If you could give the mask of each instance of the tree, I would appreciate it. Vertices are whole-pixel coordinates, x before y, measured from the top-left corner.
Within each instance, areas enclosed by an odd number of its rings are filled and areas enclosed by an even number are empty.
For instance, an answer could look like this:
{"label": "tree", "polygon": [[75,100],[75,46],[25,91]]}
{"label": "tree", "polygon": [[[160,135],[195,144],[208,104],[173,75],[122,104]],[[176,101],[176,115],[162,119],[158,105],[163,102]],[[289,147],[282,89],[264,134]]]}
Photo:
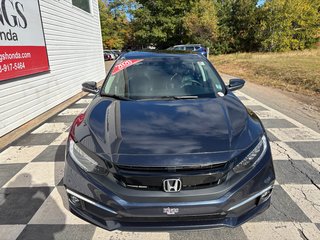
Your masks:
{"label": "tree", "polygon": [[280,51],[295,50],[309,48],[318,40],[319,34],[319,9],[320,7],[319,0],[268,0],[262,7],[259,14],[262,16],[259,27],[260,27],[260,31],[256,34],[256,38],[260,40],[261,44],[261,51]]}
{"label": "tree", "polygon": [[181,1],[177,0],[155,0],[151,1],[145,0],[136,0],[140,5],[133,13],[133,18],[132,22],[133,28],[133,36],[135,43],[141,47],[145,47],[151,45],[153,45],[161,49],[169,47],[176,44],[183,43],[186,41],[186,30],[183,22],[183,18],[190,10],[191,5],[189,0],[185,0]]}
{"label": "tree", "polygon": [[257,30],[256,13],[257,15],[257,0],[238,0],[233,3],[230,22],[230,26],[234,36],[235,42],[234,49],[237,51],[252,51],[256,48],[255,33]]}
{"label": "tree", "polygon": [[139,49],[152,46],[162,49],[178,44],[193,43],[199,43],[211,47],[213,54],[249,51],[280,51],[310,48],[319,40],[320,34],[320,0],[267,0],[262,4],[257,4],[258,0],[155,0],[113,0],[107,5],[99,0],[102,33],[104,48],[121,48],[131,46],[135,49]]}
{"label": "tree", "polygon": [[190,43],[199,43],[204,45],[208,47],[212,47],[217,38],[218,31],[217,28],[217,21],[216,9],[213,0],[198,0],[193,2],[190,12],[184,16],[183,21],[184,26],[186,29],[186,34]]}
{"label": "tree", "polygon": [[124,0],[120,1],[116,0],[112,4],[108,5],[101,0],[99,0],[99,6],[100,18],[102,38],[104,48],[111,49],[122,49],[126,44],[130,36],[130,27],[129,22],[126,15],[126,11],[121,8],[124,4]]}
{"label": "tree", "polygon": [[256,47],[255,34],[257,23],[256,19],[257,9],[257,0],[216,0],[215,2],[217,10],[218,18],[219,40],[217,46],[219,48],[218,51],[226,52],[247,51],[253,51]]}

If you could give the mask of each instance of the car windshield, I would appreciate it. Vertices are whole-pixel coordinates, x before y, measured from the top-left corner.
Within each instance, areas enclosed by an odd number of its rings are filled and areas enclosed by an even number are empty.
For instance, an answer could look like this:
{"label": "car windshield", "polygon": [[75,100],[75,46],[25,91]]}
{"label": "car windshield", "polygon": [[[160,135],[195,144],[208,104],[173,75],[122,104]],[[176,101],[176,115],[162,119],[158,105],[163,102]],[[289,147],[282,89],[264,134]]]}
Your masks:
{"label": "car windshield", "polygon": [[173,98],[177,99],[182,98],[214,98],[218,92],[225,93],[225,88],[223,82],[213,67],[204,59],[198,56],[173,56],[167,57],[154,57],[131,59],[122,59],[116,62],[104,84],[101,93],[102,95],[117,96],[138,100],[143,99],[168,98]]}

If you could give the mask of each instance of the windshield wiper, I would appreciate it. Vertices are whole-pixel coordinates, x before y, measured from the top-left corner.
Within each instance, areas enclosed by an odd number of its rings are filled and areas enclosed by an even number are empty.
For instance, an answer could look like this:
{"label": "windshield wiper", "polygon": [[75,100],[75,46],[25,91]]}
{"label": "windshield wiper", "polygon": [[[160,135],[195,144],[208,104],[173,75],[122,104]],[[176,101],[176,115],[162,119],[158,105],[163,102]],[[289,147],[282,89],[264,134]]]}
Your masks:
{"label": "windshield wiper", "polygon": [[198,97],[199,96],[193,95],[188,95],[190,96],[187,95],[185,96],[174,96],[175,99],[197,99]]}
{"label": "windshield wiper", "polygon": [[191,95],[186,95],[184,96],[163,96],[159,98],[164,99],[174,99],[178,100],[189,99],[197,99],[198,97],[199,96]]}
{"label": "windshield wiper", "polygon": [[105,97],[114,98],[114,99],[127,101],[131,101],[133,99],[126,97],[113,94],[103,94],[100,96]]}

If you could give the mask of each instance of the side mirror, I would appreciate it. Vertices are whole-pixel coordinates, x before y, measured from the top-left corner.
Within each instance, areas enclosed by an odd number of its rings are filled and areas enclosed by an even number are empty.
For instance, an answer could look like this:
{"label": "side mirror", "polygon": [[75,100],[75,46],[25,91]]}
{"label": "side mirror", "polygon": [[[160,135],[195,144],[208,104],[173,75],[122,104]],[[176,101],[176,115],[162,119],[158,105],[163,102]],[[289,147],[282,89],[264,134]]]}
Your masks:
{"label": "side mirror", "polygon": [[91,93],[96,94],[100,91],[99,90],[97,87],[97,83],[93,81],[90,81],[82,83],[82,89],[83,91]]}
{"label": "side mirror", "polygon": [[227,86],[230,91],[234,91],[240,89],[244,86],[245,82],[243,79],[230,79],[229,84],[228,86]]}

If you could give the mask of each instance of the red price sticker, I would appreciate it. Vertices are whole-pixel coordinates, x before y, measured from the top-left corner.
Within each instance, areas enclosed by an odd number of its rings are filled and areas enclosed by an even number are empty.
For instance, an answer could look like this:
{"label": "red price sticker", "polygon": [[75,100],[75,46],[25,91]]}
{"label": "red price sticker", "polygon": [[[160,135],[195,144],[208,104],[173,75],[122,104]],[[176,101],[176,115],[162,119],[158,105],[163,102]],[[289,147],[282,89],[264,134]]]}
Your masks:
{"label": "red price sticker", "polygon": [[132,59],[130,60],[126,60],[120,63],[115,66],[112,72],[112,76],[113,75],[129,67],[142,61],[144,60],[142,59]]}

